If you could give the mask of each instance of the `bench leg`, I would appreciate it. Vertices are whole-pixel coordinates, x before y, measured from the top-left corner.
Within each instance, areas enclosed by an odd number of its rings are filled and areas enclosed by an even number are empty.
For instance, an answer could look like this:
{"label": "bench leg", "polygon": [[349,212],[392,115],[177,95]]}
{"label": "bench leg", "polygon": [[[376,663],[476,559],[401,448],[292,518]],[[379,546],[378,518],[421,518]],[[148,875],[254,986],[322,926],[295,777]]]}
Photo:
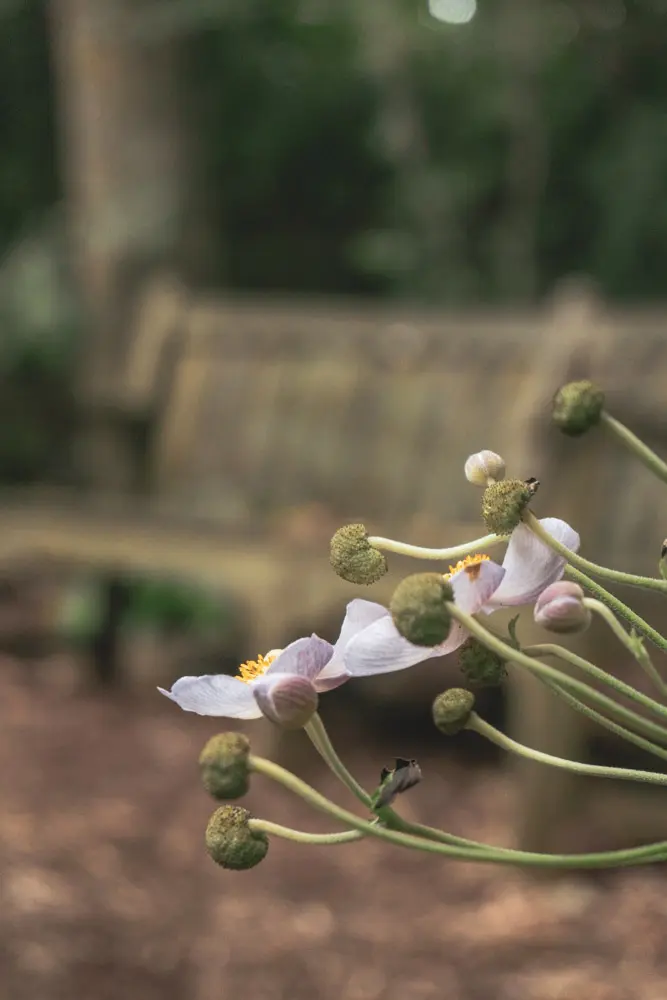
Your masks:
{"label": "bench leg", "polygon": [[102,619],[97,632],[91,641],[92,667],[95,680],[100,686],[109,687],[117,685],[123,676],[120,662],[121,648],[120,638],[122,623],[130,601],[130,585],[126,579],[115,575],[107,575],[101,582]]}

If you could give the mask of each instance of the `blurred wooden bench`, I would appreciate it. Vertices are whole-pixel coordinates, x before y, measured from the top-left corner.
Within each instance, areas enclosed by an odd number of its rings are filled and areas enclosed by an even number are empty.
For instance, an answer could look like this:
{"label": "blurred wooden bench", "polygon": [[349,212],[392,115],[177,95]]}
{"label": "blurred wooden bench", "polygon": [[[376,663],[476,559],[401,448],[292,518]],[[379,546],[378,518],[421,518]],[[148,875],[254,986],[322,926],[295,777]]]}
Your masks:
{"label": "blurred wooden bench", "polygon": [[[463,479],[463,462],[468,454],[487,446],[505,455],[510,475],[539,477],[538,514],[564,516],[581,531],[585,554],[631,570],[651,572],[664,534],[660,485],[600,436],[573,442],[553,434],[548,423],[548,400],[564,379],[593,373],[608,388],[615,411],[632,423],[634,415],[653,443],[666,449],[662,386],[667,360],[667,325],[661,313],[606,313],[595,299],[577,292],[525,313],[451,313],[355,303],[256,301],[193,297],[171,281],[157,281],[139,299],[122,365],[100,408],[118,422],[109,448],[118,447],[118,488],[107,493],[6,498],[1,507],[0,558],[3,562],[29,554],[115,574],[133,572],[205,581],[232,594],[247,611],[252,630],[248,655],[282,644],[298,624],[321,621],[360,592],[337,578],[328,565],[328,542],[335,528],[346,521],[362,519],[372,532],[425,544],[450,544],[481,534],[480,493]],[[585,754],[586,727],[536,687],[517,675],[509,686],[513,735],[555,753]],[[523,842],[543,847],[559,811],[576,803],[570,778],[529,768],[524,771]],[[363,596],[385,602],[402,574],[420,567],[394,557],[389,576]],[[407,675],[394,675],[385,682],[403,698]]]}

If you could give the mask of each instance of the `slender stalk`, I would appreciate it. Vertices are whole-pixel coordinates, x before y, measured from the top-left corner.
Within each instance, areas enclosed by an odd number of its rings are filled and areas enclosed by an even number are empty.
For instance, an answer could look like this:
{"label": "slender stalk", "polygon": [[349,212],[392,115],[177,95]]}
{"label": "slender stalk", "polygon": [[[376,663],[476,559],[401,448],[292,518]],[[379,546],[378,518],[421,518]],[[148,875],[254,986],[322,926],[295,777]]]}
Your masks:
{"label": "slender stalk", "polygon": [[446,857],[479,862],[550,868],[596,868],[619,867],[662,860],[667,852],[667,840],[641,847],[615,851],[573,855],[556,855],[501,850],[490,847],[484,851],[429,841],[364,820],[331,802],[298,777],[273,762],[251,755],[248,760],[250,769],[277,782],[309,803],[314,808],[363,833],[396,845]]}
{"label": "slender stalk", "polygon": [[441,549],[418,546],[378,536],[370,536],[367,541],[374,547],[378,549],[420,559],[439,560],[459,559],[468,554],[485,550],[507,541],[507,537],[491,534],[459,545]]}
{"label": "slender stalk", "polygon": [[[663,705],[612,675],[570,650],[556,644],[546,643],[530,646],[523,649],[526,655],[537,657],[553,655],[572,664],[603,683],[611,687],[620,694],[636,702],[655,714],[667,719],[667,711]],[[660,734],[662,738],[667,740],[667,730],[637,715],[635,720],[641,720],[642,724],[653,729],[655,735]],[[624,713],[628,717],[635,714],[626,709]]]}
{"label": "slender stalk", "polygon": [[570,565],[592,574],[618,583],[650,590],[654,590],[667,594],[667,580],[637,575],[611,569],[600,565],[586,559],[568,548],[556,539],[541,525],[539,521],[531,511],[525,510],[523,517],[524,522],[536,536],[553,550],[565,558]]}
{"label": "slender stalk", "polygon": [[534,761],[586,776],[629,780],[654,784],[667,785],[667,774],[656,772],[585,763],[555,756],[526,746],[512,739],[472,712],[465,728],[476,732],[504,750]]}
{"label": "slender stalk", "polygon": [[623,602],[589,577],[571,565],[567,565],[565,571],[565,575],[575,581],[595,595],[600,601],[609,607],[634,627],[636,631],[662,650],[667,652],[667,640]]}
{"label": "slender stalk", "polygon": [[602,602],[594,598],[584,598],[583,604],[604,620],[616,637],[632,655],[641,667],[653,682],[663,696],[667,696],[667,685],[657,670],[649,655],[638,638],[629,635],[617,619],[609,607]]}
{"label": "slender stalk", "polygon": [[347,843],[364,839],[365,834],[358,830],[352,830],[333,833],[326,833],[320,834],[297,830],[264,819],[250,818],[247,823],[251,830],[265,833],[272,836],[276,836],[296,842],[317,845],[331,845]]}
{"label": "slender stalk", "polygon": [[609,719],[583,703],[557,684],[543,678],[538,679],[575,710],[618,735],[627,741],[636,745],[658,757],[667,760],[667,749],[657,745]]}
{"label": "slender stalk", "polygon": [[601,423],[607,427],[621,442],[631,452],[662,481],[667,482],[667,464],[651,449],[623,424],[607,412],[603,410],[601,414]]}
{"label": "slender stalk", "polygon": [[[471,615],[464,612],[453,603],[448,603],[447,606],[453,618],[461,622],[468,631],[490,649],[497,653],[504,660],[522,666],[535,675],[548,679],[594,703],[603,708],[613,710],[616,705],[614,701],[592,687],[565,674],[558,670],[543,663],[510,645],[489,631]],[[652,710],[659,714],[665,714],[665,707],[654,703],[656,707]]]}

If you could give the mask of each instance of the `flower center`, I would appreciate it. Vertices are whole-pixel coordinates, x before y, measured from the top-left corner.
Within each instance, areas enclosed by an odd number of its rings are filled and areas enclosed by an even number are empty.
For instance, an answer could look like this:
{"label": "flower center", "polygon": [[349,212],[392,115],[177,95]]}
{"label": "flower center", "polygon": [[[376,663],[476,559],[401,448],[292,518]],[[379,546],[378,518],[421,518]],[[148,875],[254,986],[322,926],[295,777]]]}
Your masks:
{"label": "flower center", "polygon": [[271,650],[265,655],[259,654],[256,660],[250,660],[241,664],[236,677],[246,683],[250,683],[258,677],[264,674],[270,665],[276,658],[282,650]]}
{"label": "flower center", "polygon": [[472,579],[476,579],[479,574],[479,567],[482,562],[490,560],[490,556],[485,554],[476,554],[474,555],[468,555],[453,566],[450,565],[448,573],[444,574],[444,579],[449,580],[456,573],[464,569]]}

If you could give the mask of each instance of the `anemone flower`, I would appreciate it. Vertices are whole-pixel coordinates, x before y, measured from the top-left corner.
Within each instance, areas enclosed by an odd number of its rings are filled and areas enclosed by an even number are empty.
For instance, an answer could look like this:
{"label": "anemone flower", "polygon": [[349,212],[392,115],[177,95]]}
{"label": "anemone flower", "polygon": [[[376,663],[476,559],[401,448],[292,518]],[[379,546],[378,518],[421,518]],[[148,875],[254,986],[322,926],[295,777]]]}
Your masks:
{"label": "anemone flower", "polygon": [[[544,589],[562,577],[567,562],[533,534],[527,526],[519,525],[512,533],[502,566],[494,562],[486,555],[468,556],[445,574],[452,586],[455,605],[468,614],[483,612],[489,614],[501,608],[533,603]],[[344,649],[344,665],[351,676],[379,674],[404,669],[430,658],[446,655],[459,649],[470,633],[458,622],[453,619],[449,635],[443,643],[433,647],[416,646],[399,634],[388,610],[373,604],[377,618],[350,638]],[[546,518],[539,521],[549,534],[572,551],[577,551],[580,543],[579,535],[564,521],[554,518]],[[355,614],[354,605],[370,603],[363,601],[352,601],[348,608],[348,617]]]}
{"label": "anemone flower", "polygon": [[161,693],[175,702],[184,710],[203,715],[245,719],[253,719],[265,715],[277,723],[300,717],[299,708],[304,706],[312,712],[317,707],[317,694],[336,688],[350,678],[343,663],[343,651],[354,636],[387,612],[382,606],[359,600],[348,609],[337,642],[333,645],[314,634],[294,641],[282,650],[273,650],[241,665],[237,676],[220,675],[187,676],[175,681],[170,692],[158,687]]}

